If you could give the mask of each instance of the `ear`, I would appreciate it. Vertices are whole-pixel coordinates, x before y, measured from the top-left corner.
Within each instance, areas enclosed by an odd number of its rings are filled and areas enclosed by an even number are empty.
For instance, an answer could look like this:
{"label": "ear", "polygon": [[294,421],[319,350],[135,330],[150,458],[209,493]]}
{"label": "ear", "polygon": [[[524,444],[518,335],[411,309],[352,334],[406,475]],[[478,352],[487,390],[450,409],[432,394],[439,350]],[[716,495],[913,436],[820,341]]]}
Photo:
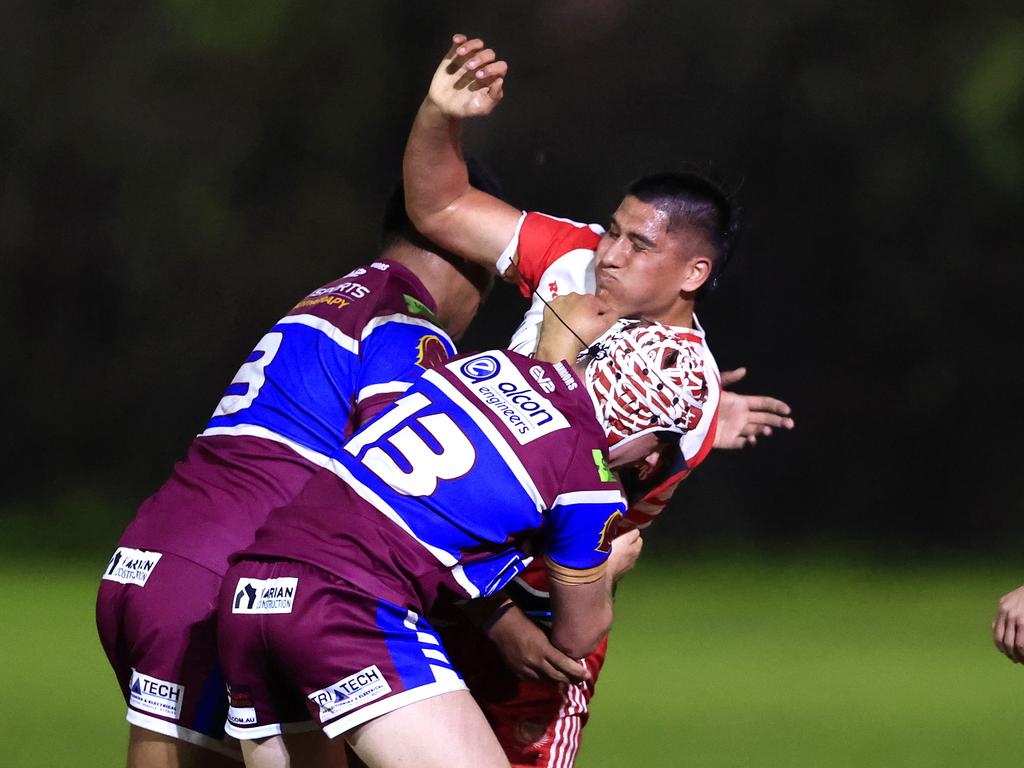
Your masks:
{"label": "ear", "polygon": [[698,290],[710,277],[712,270],[712,261],[708,256],[700,255],[692,258],[685,268],[681,288],[681,292],[692,293]]}

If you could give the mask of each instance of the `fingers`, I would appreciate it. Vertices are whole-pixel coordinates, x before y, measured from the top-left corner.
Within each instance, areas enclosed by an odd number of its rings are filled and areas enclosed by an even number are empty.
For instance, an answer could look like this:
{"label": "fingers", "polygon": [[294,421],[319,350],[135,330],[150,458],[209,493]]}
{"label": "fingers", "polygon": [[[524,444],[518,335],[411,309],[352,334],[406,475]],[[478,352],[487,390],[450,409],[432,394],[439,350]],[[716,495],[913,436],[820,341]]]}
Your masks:
{"label": "fingers", "polygon": [[642,536],[639,529],[633,528],[617,536],[614,540],[616,542],[622,542],[623,545],[631,545]]}
{"label": "fingers", "polygon": [[551,670],[551,679],[555,680],[559,678],[558,682],[565,682],[574,684],[591,680],[591,675],[584,664],[563,654],[558,653],[557,655],[552,654],[546,660]]}
{"label": "fingers", "polygon": [[720,382],[722,387],[728,387],[740,381],[746,376],[747,370],[744,366],[730,371],[724,371],[720,373]]}

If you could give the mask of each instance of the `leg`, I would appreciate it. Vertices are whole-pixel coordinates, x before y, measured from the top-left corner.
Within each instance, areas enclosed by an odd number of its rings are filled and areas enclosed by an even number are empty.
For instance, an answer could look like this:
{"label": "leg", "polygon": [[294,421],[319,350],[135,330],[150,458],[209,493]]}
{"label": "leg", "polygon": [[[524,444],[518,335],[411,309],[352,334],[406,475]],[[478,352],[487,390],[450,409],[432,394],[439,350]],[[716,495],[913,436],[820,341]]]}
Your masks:
{"label": "leg", "polygon": [[239,762],[229,757],[175,738],[131,725],[130,730],[127,764],[129,768],[239,768]]}
{"label": "leg", "polygon": [[372,768],[413,765],[423,768],[450,768],[454,766],[472,766],[476,768],[508,768],[508,761],[482,713],[467,691],[454,691],[418,701],[383,715],[353,730],[347,737],[355,752]]}
{"label": "leg", "polygon": [[242,747],[246,768],[287,768],[291,766],[317,768],[347,768],[344,739],[330,740],[320,731],[282,736],[274,736],[263,739],[242,741]]}

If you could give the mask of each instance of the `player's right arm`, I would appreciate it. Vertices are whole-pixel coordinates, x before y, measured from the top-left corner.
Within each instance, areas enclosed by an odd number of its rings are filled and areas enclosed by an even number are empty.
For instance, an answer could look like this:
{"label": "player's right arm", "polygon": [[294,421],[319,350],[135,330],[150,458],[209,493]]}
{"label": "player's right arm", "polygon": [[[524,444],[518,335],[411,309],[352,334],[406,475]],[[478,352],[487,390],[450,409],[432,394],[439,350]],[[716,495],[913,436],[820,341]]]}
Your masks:
{"label": "player's right arm", "polygon": [[498,257],[516,233],[522,214],[520,210],[471,186],[461,147],[462,122],[465,118],[488,115],[501,99],[507,65],[478,39],[469,40],[463,35],[455,35],[451,46],[435,73],[429,91],[416,116],[405,149],[403,175],[407,212],[417,229],[437,245],[469,260],[493,267]]}

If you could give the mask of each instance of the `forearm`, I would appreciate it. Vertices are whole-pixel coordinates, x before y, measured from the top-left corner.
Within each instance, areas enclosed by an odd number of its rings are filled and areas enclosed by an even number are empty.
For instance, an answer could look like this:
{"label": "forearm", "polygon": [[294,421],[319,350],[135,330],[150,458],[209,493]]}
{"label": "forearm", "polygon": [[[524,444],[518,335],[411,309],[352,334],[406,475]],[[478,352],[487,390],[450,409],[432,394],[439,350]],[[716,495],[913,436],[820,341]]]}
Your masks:
{"label": "forearm", "polygon": [[611,628],[613,617],[612,591],[613,585],[612,573],[606,571],[598,582],[582,585],[568,585],[553,581],[551,590],[552,606],[552,624],[551,641],[554,646],[570,657],[581,659],[592,653]]}
{"label": "forearm", "polygon": [[462,153],[461,144],[462,120],[447,116],[428,96],[418,111],[408,138],[403,161],[403,178],[407,211],[415,226],[426,235],[435,239],[434,230],[441,228],[445,215],[470,188],[467,168]]}

